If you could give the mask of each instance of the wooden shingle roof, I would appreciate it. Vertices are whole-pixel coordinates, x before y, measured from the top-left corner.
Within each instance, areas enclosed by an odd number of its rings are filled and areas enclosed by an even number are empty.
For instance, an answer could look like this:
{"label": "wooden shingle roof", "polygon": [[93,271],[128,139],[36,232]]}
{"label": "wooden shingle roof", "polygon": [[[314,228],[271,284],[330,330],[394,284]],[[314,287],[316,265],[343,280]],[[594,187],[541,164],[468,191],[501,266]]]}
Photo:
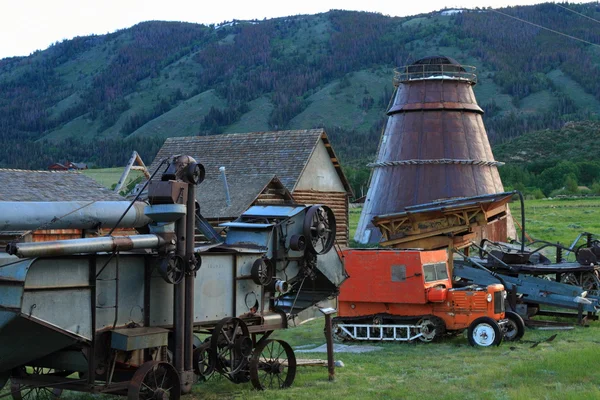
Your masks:
{"label": "wooden shingle roof", "polygon": [[216,179],[210,178],[205,180],[196,187],[196,198],[200,206],[200,212],[206,218],[212,220],[230,220],[238,217],[251,206],[258,197],[267,189],[278,189],[283,193],[280,197],[291,202],[292,197],[288,190],[282,184],[276,176],[260,174],[246,177],[232,176],[227,178],[231,205],[227,207],[225,187],[222,179]]}
{"label": "wooden shingle roof", "polygon": [[347,191],[351,192],[348,182],[329,143],[328,139],[323,129],[313,129],[309,130],[297,130],[204,136],[188,137],[173,137],[166,140],[150,167],[150,171],[154,172],[162,159],[181,154],[190,155],[205,166],[207,179],[216,179],[219,174],[219,167],[225,166],[228,177],[238,176],[245,177],[259,174],[276,175],[289,191],[293,191],[304,169],[317,145],[321,140],[325,143],[336,170]]}
{"label": "wooden shingle roof", "polygon": [[102,186],[93,179],[78,172],[70,171],[39,171],[8,169],[0,169],[0,201],[91,201],[95,200],[106,201],[125,201],[123,197]]}

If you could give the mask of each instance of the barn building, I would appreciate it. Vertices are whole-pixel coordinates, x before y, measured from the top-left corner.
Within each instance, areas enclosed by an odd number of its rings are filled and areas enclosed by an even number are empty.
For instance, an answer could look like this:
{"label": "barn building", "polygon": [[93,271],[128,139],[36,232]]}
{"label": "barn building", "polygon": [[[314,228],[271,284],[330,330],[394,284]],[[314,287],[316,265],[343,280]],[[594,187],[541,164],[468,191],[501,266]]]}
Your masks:
{"label": "barn building", "polygon": [[[75,171],[41,171],[6,169],[0,169],[0,201],[25,202],[92,201],[124,201],[125,199],[112,191],[102,186],[93,179]],[[3,248],[6,243],[18,238],[22,242],[57,240],[69,239],[82,237],[85,233],[78,229],[51,229],[51,224],[40,223],[40,229],[34,231],[20,232],[0,232],[0,243]]]}
{"label": "barn building", "polygon": [[[276,190],[277,183],[264,181],[260,176],[275,177],[292,196],[296,203],[305,204],[323,204],[329,206],[335,214],[337,225],[337,241],[342,246],[348,245],[348,205],[352,192],[348,181],[343,172],[324,129],[299,130],[189,137],[176,137],[167,139],[150,167],[151,174],[156,170],[163,159],[180,154],[191,155],[206,168],[206,182],[198,186],[197,193],[203,216],[209,220],[236,218],[249,206],[268,199],[283,201],[286,197],[284,192]],[[250,197],[255,199],[248,205],[245,199],[240,206],[223,209],[224,197],[218,199],[209,194],[203,194],[224,183],[214,183],[221,179],[220,167],[225,167],[225,172],[231,198],[248,198],[240,191],[247,191],[242,182],[263,182],[253,184]],[[260,195],[255,190],[262,186]]]}

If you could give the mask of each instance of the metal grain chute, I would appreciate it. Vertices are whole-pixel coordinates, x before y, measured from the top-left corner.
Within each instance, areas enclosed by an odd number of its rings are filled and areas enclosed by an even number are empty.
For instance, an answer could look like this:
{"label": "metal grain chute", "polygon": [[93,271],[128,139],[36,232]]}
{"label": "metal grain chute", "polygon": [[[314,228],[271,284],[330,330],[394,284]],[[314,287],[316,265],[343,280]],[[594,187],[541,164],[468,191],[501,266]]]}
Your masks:
{"label": "metal grain chute", "polygon": [[[13,392],[18,395],[29,388],[46,387],[98,393],[126,394],[135,399],[145,397],[175,398],[190,391],[192,383],[217,372],[235,383],[251,381],[256,388],[290,386],[294,379],[295,365],[291,348],[285,342],[268,338],[273,331],[308,318],[317,307],[335,298],[339,286],[346,276],[340,258],[333,249],[336,222],[330,209],[324,206],[253,206],[237,220],[223,225],[227,233],[223,243],[211,236],[212,244],[195,244],[194,237],[197,217],[194,186],[203,180],[203,167],[189,156],[176,156],[171,159],[160,177],[148,182],[148,201],[109,206],[100,202],[49,205],[46,212],[37,204],[0,204],[1,226],[16,230],[34,229],[50,220],[53,226],[87,229],[133,227],[140,229],[138,235],[97,237],[48,242],[10,243],[4,255],[0,254],[0,341],[12,346],[0,346],[0,387],[10,378]],[[268,346],[281,348],[281,354],[267,364],[258,361]],[[159,375],[161,384],[144,386]],[[205,334],[205,342],[200,341],[197,334]],[[279,379],[263,379],[276,373]],[[20,219],[19,211],[31,217]],[[4,218],[10,208],[12,216]]]}

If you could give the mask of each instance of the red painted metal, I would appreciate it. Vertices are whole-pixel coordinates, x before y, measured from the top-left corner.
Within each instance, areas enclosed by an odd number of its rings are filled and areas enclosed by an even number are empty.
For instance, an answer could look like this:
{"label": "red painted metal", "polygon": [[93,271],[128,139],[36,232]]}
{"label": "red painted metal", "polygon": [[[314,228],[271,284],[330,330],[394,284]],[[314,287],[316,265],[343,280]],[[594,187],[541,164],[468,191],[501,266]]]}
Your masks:
{"label": "red painted metal", "polygon": [[[448,258],[446,250],[421,251],[415,250],[372,249],[346,249],[344,253],[345,267],[350,276],[341,287],[338,299],[338,319],[387,314],[396,316],[421,318],[421,316],[432,315],[442,318],[448,330],[458,330],[467,328],[472,321],[483,316],[490,317],[497,321],[504,318],[504,312],[495,312],[493,304],[487,300],[487,295],[504,289],[501,284],[487,286],[487,290],[471,291],[453,290],[451,279],[447,278],[426,282],[423,265],[441,263],[447,266]],[[394,273],[394,268],[404,267],[406,273],[402,276]]]}

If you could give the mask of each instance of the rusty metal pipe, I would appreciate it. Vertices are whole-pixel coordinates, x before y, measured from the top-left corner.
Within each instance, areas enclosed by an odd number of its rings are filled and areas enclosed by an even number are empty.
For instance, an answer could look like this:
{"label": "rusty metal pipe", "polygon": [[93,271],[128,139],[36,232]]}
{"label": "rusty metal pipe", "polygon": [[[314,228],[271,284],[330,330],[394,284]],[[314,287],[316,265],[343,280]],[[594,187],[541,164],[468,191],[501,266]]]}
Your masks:
{"label": "rusty metal pipe", "polygon": [[197,266],[193,263],[194,259],[195,240],[195,206],[196,202],[194,185],[190,185],[189,188],[186,206],[187,210],[186,217],[186,229],[185,252],[187,271],[184,282],[185,288],[185,305],[184,328],[185,333],[184,348],[184,369],[187,371],[193,371],[193,344],[194,334],[193,330],[194,312],[194,287],[195,273],[190,271]]}
{"label": "rusty metal pipe", "polygon": [[[114,228],[117,222],[119,227],[138,228],[148,224],[152,221],[144,215],[145,202],[137,202],[126,212],[131,202],[123,201],[94,201],[52,202],[4,202],[0,203],[0,231],[13,231],[43,229],[94,229],[99,227],[106,228]],[[124,216],[118,224],[119,218],[125,213]]]}
{"label": "rusty metal pipe", "polygon": [[[185,317],[185,285],[183,281],[174,285],[173,302],[173,336],[174,340],[173,357],[173,364],[179,375],[181,376],[184,370],[184,357],[185,337],[184,333]],[[185,259],[185,251],[186,217],[184,216],[177,220],[175,230],[177,239],[176,250],[176,254]],[[182,381],[182,389],[185,387]]]}
{"label": "rusty metal pipe", "polygon": [[164,241],[160,236],[153,234],[146,234],[144,235],[104,237],[76,239],[44,242],[20,243],[11,243],[7,245],[6,250],[8,254],[15,255],[22,258],[32,257],[55,256],[60,256],[84,253],[97,253],[102,252],[125,251],[136,249],[150,249],[157,248],[163,245]]}

